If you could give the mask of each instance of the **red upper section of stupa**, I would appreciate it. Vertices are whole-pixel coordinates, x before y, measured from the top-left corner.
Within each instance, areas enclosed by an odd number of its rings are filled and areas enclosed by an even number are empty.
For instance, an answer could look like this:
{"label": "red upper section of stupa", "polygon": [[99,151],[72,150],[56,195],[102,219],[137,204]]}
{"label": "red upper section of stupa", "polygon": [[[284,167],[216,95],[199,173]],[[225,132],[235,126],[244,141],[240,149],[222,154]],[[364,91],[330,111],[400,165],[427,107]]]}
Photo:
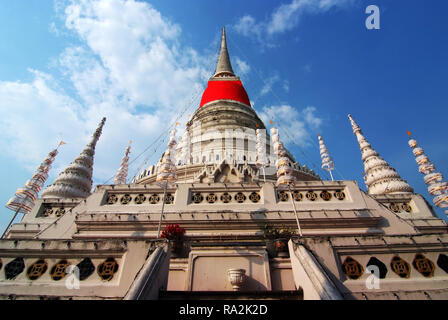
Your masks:
{"label": "red upper section of stupa", "polygon": [[210,80],[207,87],[202,96],[200,107],[210,102],[224,99],[237,101],[250,106],[250,101],[246,91],[243,86],[241,80]]}

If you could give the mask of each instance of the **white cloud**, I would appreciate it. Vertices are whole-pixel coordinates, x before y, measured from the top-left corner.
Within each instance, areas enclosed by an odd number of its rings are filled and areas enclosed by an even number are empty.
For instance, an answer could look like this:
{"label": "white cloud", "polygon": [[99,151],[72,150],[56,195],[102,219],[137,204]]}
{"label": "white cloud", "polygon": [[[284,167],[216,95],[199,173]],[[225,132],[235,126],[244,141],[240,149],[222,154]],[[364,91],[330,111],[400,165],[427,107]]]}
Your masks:
{"label": "white cloud", "polygon": [[264,84],[260,91],[260,95],[263,96],[267,94],[272,91],[272,88],[274,84],[280,80],[280,79],[278,75],[273,75],[275,76],[268,77],[265,81],[264,79]]}
{"label": "white cloud", "polygon": [[335,7],[340,7],[350,5],[358,0],[294,0],[289,3],[282,4],[274,10],[268,18],[262,21],[258,21],[252,16],[247,14],[240,18],[233,27],[239,33],[245,36],[253,38],[263,45],[268,47],[273,46],[271,40],[274,35],[289,31],[297,27],[303,14],[314,14],[323,13]]}
{"label": "white cloud", "polygon": [[[60,140],[68,142],[61,149],[51,173],[54,177],[81,152],[103,116],[108,118],[97,146],[94,171],[96,182],[101,183],[115,174],[127,143],[133,139],[131,161],[164,131],[169,123],[173,123],[183,109],[188,106],[188,113],[193,113],[198,101],[192,101],[192,97],[202,90],[204,75],[210,76],[204,67],[208,58],[181,44],[181,28],[164,17],[147,3],[130,0],[73,0],[68,3],[56,1],[58,11],[65,21],[65,28],[58,27],[61,32],[70,32],[80,40],[80,45],[67,47],[60,55],[57,65],[64,79],[57,79],[40,71],[33,71],[34,79],[29,82],[0,82],[0,109],[3,114],[0,123],[3,129],[0,135],[0,144],[7,153],[29,168],[34,169]],[[157,153],[152,146],[148,155],[157,155],[165,148],[166,140],[159,143]],[[62,89],[62,83],[70,85]],[[135,173],[131,165],[130,175]],[[141,163],[142,157],[134,165]]]}
{"label": "white cloud", "polygon": [[285,104],[283,105],[276,105],[263,107],[259,115],[263,122],[268,123],[272,119],[274,123],[274,126],[278,128],[280,137],[284,143],[289,144],[293,142],[298,145],[303,147],[309,143],[310,135],[310,131],[315,131],[320,127],[322,120],[315,115],[316,109],[315,107],[309,106],[301,111],[294,108],[290,105]]}
{"label": "white cloud", "polygon": [[249,73],[251,68],[250,69],[250,65],[246,62],[242,60],[238,57],[235,57],[236,68],[236,72],[238,76],[243,77]]}

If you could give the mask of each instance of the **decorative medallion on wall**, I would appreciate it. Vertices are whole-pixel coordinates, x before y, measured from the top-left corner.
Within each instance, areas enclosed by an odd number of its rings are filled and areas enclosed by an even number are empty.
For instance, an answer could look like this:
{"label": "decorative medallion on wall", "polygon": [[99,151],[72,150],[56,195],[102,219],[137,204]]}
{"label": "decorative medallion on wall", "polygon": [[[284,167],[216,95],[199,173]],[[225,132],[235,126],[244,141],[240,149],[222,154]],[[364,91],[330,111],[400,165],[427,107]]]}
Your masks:
{"label": "decorative medallion on wall", "polygon": [[389,209],[395,213],[399,213],[401,211],[400,206],[398,203],[392,203],[389,205]]}
{"label": "decorative medallion on wall", "polygon": [[325,190],[326,191],[322,191],[320,194],[320,197],[325,201],[330,201],[332,197],[332,196],[329,192]]}
{"label": "decorative medallion on wall", "polygon": [[194,193],[192,196],[192,202],[198,204],[202,202],[204,198],[203,197],[201,193]]}
{"label": "decorative medallion on wall", "polygon": [[108,196],[107,201],[108,204],[114,204],[118,201],[118,197],[116,195],[112,194]]}
{"label": "decorative medallion on wall", "polygon": [[43,216],[47,217],[51,215],[52,213],[53,215],[53,209],[49,208],[46,208],[44,211]]}
{"label": "decorative medallion on wall", "polygon": [[172,204],[174,201],[174,197],[171,193],[167,193],[165,197],[165,204]]}
{"label": "decorative medallion on wall", "polygon": [[132,199],[132,197],[128,194],[126,194],[122,196],[120,200],[120,203],[124,205],[128,204]]}
{"label": "decorative medallion on wall", "polygon": [[279,193],[278,191],[278,199],[283,202],[285,202],[289,200],[289,195],[288,193],[284,191],[280,191]]}
{"label": "decorative medallion on wall", "polygon": [[407,203],[405,203],[401,205],[401,208],[406,212],[411,213],[412,211],[412,207]]}
{"label": "decorative medallion on wall", "polygon": [[146,198],[145,196],[146,195],[141,194],[137,195],[134,199],[134,202],[137,204],[141,204],[145,202]]}
{"label": "decorative medallion on wall", "polygon": [[427,258],[422,254],[416,254],[416,255],[412,263],[415,269],[425,277],[433,277],[435,269],[435,266],[433,262]]}
{"label": "decorative medallion on wall", "polygon": [[45,260],[41,259],[39,259],[28,268],[27,273],[29,279],[32,280],[36,280],[42,276],[46,271],[48,267],[47,263]]}
{"label": "decorative medallion on wall", "polygon": [[308,191],[306,194],[306,198],[311,201],[315,201],[316,200],[318,196],[317,195],[314,191]]}
{"label": "decorative medallion on wall", "polygon": [[152,204],[157,204],[160,200],[160,198],[158,194],[151,194],[153,195],[149,196],[149,203]]}
{"label": "decorative medallion on wall", "polygon": [[22,273],[25,268],[24,258],[18,257],[11,261],[5,265],[5,275],[6,279],[11,280],[21,273]]}
{"label": "decorative medallion on wall", "polygon": [[259,202],[261,198],[259,194],[260,193],[254,192],[253,192],[249,195],[249,199],[254,203],[258,203]]}
{"label": "decorative medallion on wall", "polygon": [[359,278],[363,275],[364,271],[364,270],[361,264],[352,258],[351,257],[347,257],[342,265],[343,270],[349,279],[351,279],[355,280]]}
{"label": "decorative medallion on wall", "polygon": [[235,194],[235,199],[238,203],[242,203],[246,200],[246,196],[241,192],[237,192],[239,193]]}
{"label": "decorative medallion on wall", "polygon": [[391,267],[394,272],[398,275],[403,278],[409,278],[410,274],[410,265],[405,261],[399,257],[398,256],[394,256],[391,262]]}
{"label": "decorative medallion on wall", "polygon": [[232,198],[232,197],[229,193],[225,192],[227,193],[223,193],[220,198],[223,203],[227,203],[231,202]]}
{"label": "decorative medallion on wall", "polygon": [[206,197],[206,201],[209,203],[215,203],[217,201],[217,197],[216,194],[212,193],[208,194]]}
{"label": "decorative medallion on wall", "polygon": [[58,208],[55,212],[56,217],[60,217],[65,214],[65,209],[62,208]]}
{"label": "decorative medallion on wall", "polygon": [[371,257],[368,262],[367,265],[367,267],[372,266],[376,266],[378,269],[379,273],[379,277],[380,279],[384,279],[385,278],[388,271],[388,270],[385,264],[381,261],[375,257]]}
{"label": "decorative medallion on wall", "polygon": [[116,262],[114,258],[108,258],[98,266],[97,271],[102,280],[109,281],[113,278],[114,274],[118,271],[119,266],[117,262]]}
{"label": "decorative medallion on wall", "polygon": [[293,198],[294,200],[299,202],[303,200],[303,194],[301,192],[297,191],[293,191],[292,196],[293,194]]}
{"label": "decorative medallion on wall", "polygon": [[52,279],[56,281],[60,280],[65,277],[67,273],[66,272],[67,267],[70,265],[67,260],[63,259],[65,260],[61,260],[51,268],[50,273]]}
{"label": "decorative medallion on wall", "polygon": [[94,272],[95,268],[90,258],[86,258],[81,261],[81,262],[77,264],[77,266],[79,270],[79,280],[81,280],[81,281],[86,279]]}
{"label": "decorative medallion on wall", "polygon": [[341,201],[345,199],[346,196],[344,192],[345,191],[339,190],[334,193],[335,198]]}

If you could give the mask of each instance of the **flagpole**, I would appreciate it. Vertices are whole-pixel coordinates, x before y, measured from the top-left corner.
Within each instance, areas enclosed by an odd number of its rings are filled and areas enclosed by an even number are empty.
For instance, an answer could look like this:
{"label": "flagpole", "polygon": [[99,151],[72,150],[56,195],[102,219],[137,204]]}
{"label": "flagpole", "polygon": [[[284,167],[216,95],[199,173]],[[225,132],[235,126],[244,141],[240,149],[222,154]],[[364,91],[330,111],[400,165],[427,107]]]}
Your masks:
{"label": "flagpole", "polygon": [[300,237],[302,237],[302,233],[300,224],[297,213],[293,197],[292,191],[290,185],[288,185],[290,193],[292,205],[293,205],[294,212],[298,228]]}
{"label": "flagpole", "polygon": [[1,237],[1,239],[4,239],[4,237],[6,234],[8,230],[17,216],[20,210],[20,207],[15,213],[13,217],[10,221],[8,225],[3,233]]}
{"label": "flagpole", "polygon": [[159,221],[157,237],[158,239],[160,236],[161,224],[162,222],[164,210],[165,200],[167,188],[168,182],[167,180],[165,181],[163,199],[161,214]]}

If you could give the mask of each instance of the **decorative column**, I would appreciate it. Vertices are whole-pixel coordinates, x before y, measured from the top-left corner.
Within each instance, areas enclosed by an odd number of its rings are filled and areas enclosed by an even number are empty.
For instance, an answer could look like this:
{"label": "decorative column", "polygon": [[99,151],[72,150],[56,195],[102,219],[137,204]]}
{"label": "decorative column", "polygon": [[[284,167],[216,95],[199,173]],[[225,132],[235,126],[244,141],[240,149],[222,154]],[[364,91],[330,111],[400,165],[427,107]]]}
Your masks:
{"label": "decorative column", "polygon": [[368,194],[373,195],[379,195],[393,193],[413,193],[413,189],[405,180],[401,178],[397,171],[388,164],[373,148],[364,136],[360,128],[349,113],[348,117],[351,123],[353,131],[357,138],[362,154],[362,160],[364,164],[364,169],[365,175],[364,180],[367,187]]}
{"label": "decorative column", "polygon": [[319,142],[320,152],[322,163],[322,169],[323,169],[329,172],[332,181],[334,181],[332,173],[332,170],[334,170],[334,163],[332,159],[329,154],[328,150],[320,134],[318,136]]}
{"label": "decorative column", "polygon": [[[448,183],[443,181],[443,177],[442,173],[436,171],[434,164],[429,160],[428,156],[424,154],[423,148],[419,147],[417,141],[414,139],[410,139],[408,143],[412,150],[416,161],[419,166],[418,168],[420,173],[424,174],[424,182],[427,184],[428,192],[434,197],[433,200],[434,205],[440,208],[448,208]],[[448,215],[448,209],[444,212]],[[411,132],[408,132],[409,137]]]}
{"label": "decorative column", "polygon": [[271,130],[271,136],[275,154],[276,152],[278,160],[276,164],[277,166],[277,181],[276,185],[279,190],[284,189],[288,189],[290,192],[291,200],[293,207],[298,228],[300,236],[302,236],[302,233],[294,201],[292,192],[291,187],[294,187],[296,179],[293,173],[293,169],[289,159],[286,155],[286,151],[284,147],[279,138],[278,129],[273,127]]}
{"label": "decorative column", "polygon": [[39,193],[46,181],[48,177],[48,173],[55,158],[58,153],[58,147],[66,142],[61,141],[56,149],[52,150],[45,159],[36,170],[31,179],[26,182],[24,188],[18,188],[14,196],[7,201],[6,207],[11,210],[16,211],[13,217],[3,233],[2,238],[3,238],[14,220],[19,212],[25,214],[30,213],[34,205]]}
{"label": "decorative column", "polygon": [[156,180],[157,184],[158,184],[164,188],[163,200],[162,205],[162,210],[159,221],[157,237],[158,238],[160,237],[161,221],[162,223],[166,195],[166,191],[169,184],[174,185],[177,180],[176,167],[173,161],[173,156],[176,144],[177,144],[175,136],[176,134],[176,129],[171,131],[170,138],[165,153],[163,154],[161,163]]}
{"label": "decorative column", "polygon": [[[120,166],[117,172],[114,182],[114,184],[118,185],[119,184],[126,184],[127,177],[128,173],[129,157],[130,150],[131,146],[130,145],[126,148],[125,155],[122,159],[121,165]],[[128,143],[130,144],[133,142],[131,141]]]}

